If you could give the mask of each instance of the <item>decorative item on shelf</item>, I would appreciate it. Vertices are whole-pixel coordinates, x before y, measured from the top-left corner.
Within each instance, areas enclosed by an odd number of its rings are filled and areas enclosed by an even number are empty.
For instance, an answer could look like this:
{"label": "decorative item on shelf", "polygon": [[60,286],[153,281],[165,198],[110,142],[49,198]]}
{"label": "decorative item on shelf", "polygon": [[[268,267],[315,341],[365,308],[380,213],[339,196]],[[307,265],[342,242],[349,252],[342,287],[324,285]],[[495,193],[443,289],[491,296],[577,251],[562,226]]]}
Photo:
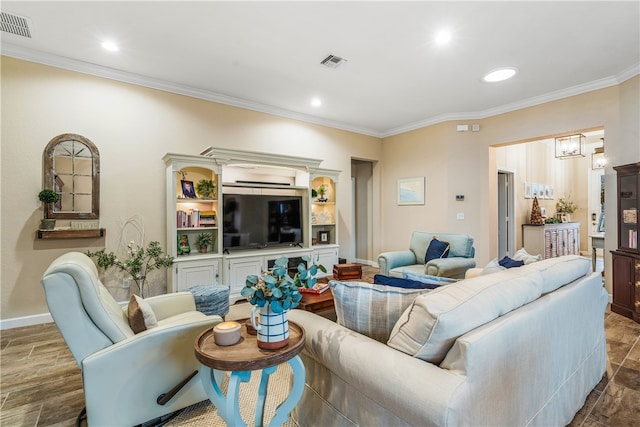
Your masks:
{"label": "decorative item on shelf", "polygon": [[200,233],[198,236],[197,240],[197,244],[199,248],[199,252],[202,253],[207,253],[208,247],[208,246],[212,244],[213,240],[213,234],[211,233]]}
{"label": "decorative item on shelf", "polygon": [[321,203],[325,203],[328,201],[327,194],[328,190],[327,185],[323,184],[318,187],[317,191],[318,197],[317,196],[317,201]]}
{"label": "decorative item on shelf", "polygon": [[556,204],[556,216],[563,222],[571,222],[571,214],[577,210],[577,205],[567,197],[568,198],[560,198]]}
{"label": "decorative item on shelf", "polygon": [[184,234],[178,236],[178,246],[177,251],[178,255],[188,254],[191,252],[190,243],[189,245],[188,235]]}
{"label": "decorative item on shelf", "polygon": [[147,248],[136,245],[132,240],[127,247],[127,259],[121,260],[117,257],[114,252],[106,252],[105,249],[95,252],[87,251],[86,255],[95,259],[96,264],[105,270],[114,267],[121,271],[127,272],[134,280],[139,291],[139,296],[144,298],[146,278],[149,273],[155,269],[168,268],[173,265],[173,257],[169,255],[163,255],[163,251],[159,242],[155,241],[150,242]]}
{"label": "decorative item on shelf", "polygon": [[181,180],[182,194],[183,197],[186,198],[195,199],[196,195],[194,190],[193,181]]}
{"label": "decorative item on shelf", "polygon": [[531,211],[530,220],[530,224],[536,225],[540,225],[544,224],[544,219],[543,219],[541,211],[537,197],[534,197]]}
{"label": "decorative item on shelf", "polygon": [[226,321],[218,324],[214,326],[213,330],[214,340],[216,345],[223,346],[228,346],[236,344],[240,341],[241,337],[241,327],[240,323],[231,321]]}
{"label": "decorative item on shelf", "polygon": [[585,157],[585,135],[581,134],[575,134],[556,138],[555,139],[555,157],[559,159],[565,159],[577,157]]}
{"label": "decorative item on shelf", "polygon": [[197,194],[200,198],[207,199],[215,199],[216,189],[216,185],[214,181],[209,179],[202,179],[197,182],[195,189]]}
{"label": "decorative item on shelf", "polygon": [[[316,284],[315,275],[318,269],[325,271],[324,267],[313,263],[309,269],[302,262],[298,265],[296,275],[292,278],[289,274],[289,261],[287,257],[277,258],[272,269],[263,273],[260,277],[253,275],[247,276],[245,286],[240,293],[254,306],[251,315],[252,326],[257,332],[257,346],[263,349],[277,349],[288,345],[289,331],[287,316],[287,311],[294,308],[299,304],[301,297],[299,290],[301,286],[310,287]],[[259,317],[259,324],[255,322],[257,313]],[[308,262],[310,258],[305,256],[303,260]]]}
{"label": "decorative item on shelf", "polygon": [[39,192],[38,196],[39,200],[43,203],[44,207],[44,219],[41,220],[41,224],[40,229],[45,230],[50,230],[54,229],[56,221],[55,219],[50,218],[52,210],[52,205],[58,201],[60,197],[58,193],[51,189],[44,189]]}
{"label": "decorative item on shelf", "polygon": [[318,231],[317,243],[321,244],[329,244],[330,242],[330,231],[328,230],[320,230],[322,231]]}

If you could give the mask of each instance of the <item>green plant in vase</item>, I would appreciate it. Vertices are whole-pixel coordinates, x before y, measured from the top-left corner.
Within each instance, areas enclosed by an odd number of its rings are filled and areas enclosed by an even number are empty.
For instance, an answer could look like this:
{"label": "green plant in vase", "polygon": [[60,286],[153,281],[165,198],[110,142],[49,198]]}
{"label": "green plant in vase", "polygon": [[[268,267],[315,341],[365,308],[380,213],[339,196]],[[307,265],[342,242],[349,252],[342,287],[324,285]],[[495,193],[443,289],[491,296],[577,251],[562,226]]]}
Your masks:
{"label": "green plant in vase", "polygon": [[117,257],[114,252],[108,252],[104,249],[96,252],[87,251],[86,255],[95,259],[96,264],[105,270],[114,267],[131,275],[139,291],[139,296],[144,298],[146,279],[148,274],[155,269],[170,268],[173,264],[173,257],[169,255],[163,255],[163,251],[158,241],[152,241],[146,249],[137,245],[132,240],[127,247],[127,255],[126,259],[122,260]]}
{"label": "green plant in vase", "polygon": [[38,197],[40,201],[44,204],[44,219],[41,220],[41,229],[50,230],[54,228],[56,220],[51,218],[52,207],[54,203],[58,202],[59,198],[59,194],[51,189],[44,189],[39,192]]}
{"label": "green plant in vase", "polygon": [[317,190],[318,198],[317,200],[320,202],[327,202],[327,200],[328,200],[326,196],[328,188],[327,187],[325,184],[323,184],[319,186]]}
{"label": "green plant in vase", "polygon": [[558,217],[562,218],[562,222],[571,221],[571,214],[575,212],[578,208],[576,204],[568,198],[560,198],[556,204],[556,212]]}
{"label": "green plant in vase", "polygon": [[208,250],[208,246],[212,244],[213,240],[213,234],[211,233],[200,233],[197,238],[197,242],[196,242],[199,247],[199,251],[202,253],[206,253]]}
{"label": "green plant in vase", "polygon": [[216,186],[213,180],[207,179],[200,179],[196,184],[195,188],[198,195],[202,198],[207,199],[211,199],[215,198]]}

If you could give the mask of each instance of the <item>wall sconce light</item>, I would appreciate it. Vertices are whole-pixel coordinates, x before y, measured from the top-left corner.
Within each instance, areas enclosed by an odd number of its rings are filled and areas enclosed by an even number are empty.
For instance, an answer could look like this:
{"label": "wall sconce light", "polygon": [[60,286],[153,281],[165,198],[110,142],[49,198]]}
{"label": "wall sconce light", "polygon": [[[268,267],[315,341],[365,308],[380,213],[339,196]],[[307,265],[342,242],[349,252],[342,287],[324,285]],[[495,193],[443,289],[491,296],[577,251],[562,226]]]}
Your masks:
{"label": "wall sconce light", "polygon": [[581,134],[572,135],[555,138],[555,157],[559,159],[564,159],[576,157],[585,157],[585,135]]}
{"label": "wall sconce light", "polygon": [[597,147],[592,155],[592,169],[603,169],[606,163],[606,159],[604,155],[604,147]]}

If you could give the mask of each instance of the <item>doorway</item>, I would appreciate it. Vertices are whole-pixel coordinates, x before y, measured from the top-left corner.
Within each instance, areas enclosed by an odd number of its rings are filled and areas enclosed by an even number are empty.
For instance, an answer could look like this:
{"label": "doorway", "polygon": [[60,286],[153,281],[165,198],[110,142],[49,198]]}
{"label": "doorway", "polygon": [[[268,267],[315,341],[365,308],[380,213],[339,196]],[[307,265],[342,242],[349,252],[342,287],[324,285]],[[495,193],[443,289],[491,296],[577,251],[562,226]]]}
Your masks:
{"label": "doorway", "polygon": [[511,256],[514,254],[515,240],[515,222],[511,219],[515,218],[514,213],[514,173],[509,171],[504,171],[498,170],[498,187],[497,191],[498,199],[498,260],[506,256]]}
{"label": "doorway", "polygon": [[351,242],[350,261],[367,265],[375,265],[373,251],[373,176],[374,162],[363,160],[351,159],[351,206],[352,216],[351,231],[352,229]]}

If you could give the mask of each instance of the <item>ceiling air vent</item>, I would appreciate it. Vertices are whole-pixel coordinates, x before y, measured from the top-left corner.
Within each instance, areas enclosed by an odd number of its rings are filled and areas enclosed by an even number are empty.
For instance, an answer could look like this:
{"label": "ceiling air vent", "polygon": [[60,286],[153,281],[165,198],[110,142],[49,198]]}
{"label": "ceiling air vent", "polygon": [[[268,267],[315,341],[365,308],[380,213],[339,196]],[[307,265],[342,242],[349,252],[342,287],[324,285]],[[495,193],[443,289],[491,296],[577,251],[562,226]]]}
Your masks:
{"label": "ceiling air vent", "polygon": [[31,31],[29,27],[30,21],[28,18],[23,17],[10,13],[2,11],[0,14],[0,27],[1,31],[17,35],[28,38],[32,38]]}
{"label": "ceiling air vent", "polygon": [[325,59],[321,61],[321,64],[331,68],[336,68],[340,65],[347,61],[346,59],[333,55],[328,55]]}

